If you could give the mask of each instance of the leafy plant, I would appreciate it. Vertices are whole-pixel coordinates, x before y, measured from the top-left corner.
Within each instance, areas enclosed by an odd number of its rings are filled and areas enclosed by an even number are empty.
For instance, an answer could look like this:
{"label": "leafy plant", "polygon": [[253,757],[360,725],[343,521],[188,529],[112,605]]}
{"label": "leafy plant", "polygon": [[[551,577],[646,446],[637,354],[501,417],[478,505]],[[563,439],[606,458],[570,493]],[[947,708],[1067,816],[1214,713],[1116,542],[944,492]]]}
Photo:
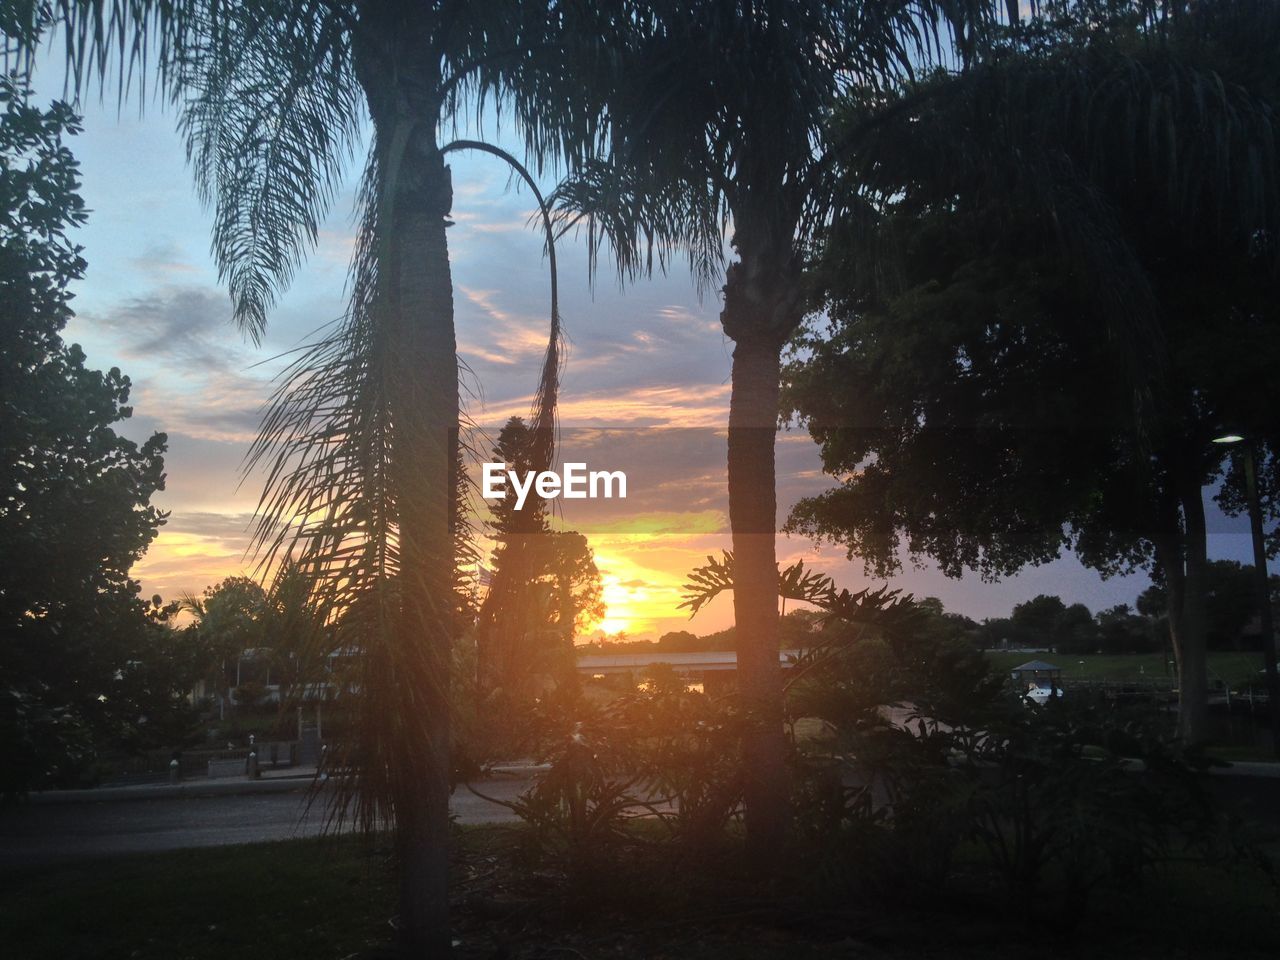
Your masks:
{"label": "leafy plant", "polygon": [[1101,884],[1131,881],[1188,845],[1207,841],[1215,821],[1212,808],[1195,778],[1193,766],[1175,752],[1176,747],[1140,719],[1076,698],[1039,707],[1006,701],[998,704],[982,726],[949,734],[968,795],[971,835],[983,844],[1014,896],[1030,904],[1052,872],[1060,883],[1064,920],[1075,922],[1083,912],[1092,891]]}
{"label": "leafy plant", "polygon": [[571,869],[598,858],[623,838],[622,829],[628,817],[646,804],[632,791],[642,779],[634,753],[635,731],[627,714],[630,701],[623,699],[604,704],[592,704],[575,685],[561,685],[535,701],[525,720],[535,760],[548,767],[525,793],[511,801],[495,799],[468,785],[473,793],[509,809],[531,827],[533,840],[544,854],[564,858]]}
{"label": "leafy plant", "polygon": [[648,796],[661,798],[663,804],[651,808],[670,830],[671,839],[695,855],[722,841],[729,824],[740,811],[743,797],[741,758],[742,714],[735,696],[715,698],[689,690],[687,682],[667,666],[665,670],[651,668],[647,681],[625,707],[636,735],[634,752]]}

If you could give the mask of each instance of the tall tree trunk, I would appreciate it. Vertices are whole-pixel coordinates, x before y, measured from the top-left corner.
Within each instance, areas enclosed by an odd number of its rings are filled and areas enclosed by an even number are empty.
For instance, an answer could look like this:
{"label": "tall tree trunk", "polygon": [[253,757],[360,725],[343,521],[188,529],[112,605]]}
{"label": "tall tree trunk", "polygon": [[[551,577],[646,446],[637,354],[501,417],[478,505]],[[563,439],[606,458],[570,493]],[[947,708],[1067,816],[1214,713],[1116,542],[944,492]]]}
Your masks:
{"label": "tall tree trunk", "polygon": [[357,38],[354,63],[374,124],[381,193],[378,199],[378,321],[389,339],[383,381],[392,421],[390,477],[398,524],[399,575],[397,615],[384,625],[385,683],[393,689],[385,734],[399,754],[386,775],[395,815],[395,838],[400,880],[400,949],[407,958],[446,956],[452,951],[449,918],[449,793],[451,760],[450,673],[452,663],[455,495],[457,481],[459,397],[452,289],[446,232],[453,199],[450,173],[435,137],[441,109],[439,54],[434,45],[435,5],[366,0],[359,5],[362,30]]}
{"label": "tall tree trunk", "polygon": [[772,207],[754,208],[749,203],[737,210],[734,244],[740,259],[727,269],[721,323],[726,334],[734,340],[728,446],[728,495],[734,557],[734,601],[738,684],[748,716],[743,741],[745,819],[748,858],[759,875],[770,874],[785,843],[790,791],[787,746],[783,725],[783,688],[779,656],[775,442],[779,409],[781,348],[803,319],[804,305],[800,258],[794,252],[796,217]]}
{"label": "tall tree trunk", "polygon": [[[1199,487],[1192,480],[1175,502],[1170,500],[1162,532],[1153,536],[1156,560],[1165,579],[1167,617],[1171,644],[1176,664],[1179,687],[1179,734],[1187,744],[1203,743],[1207,738],[1207,610],[1205,597],[1207,560],[1204,513]],[[1179,508],[1183,521],[1178,521]]]}
{"label": "tall tree trunk", "polygon": [[1206,595],[1208,561],[1205,516],[1201,489],[1197,477],[1183,485],[1181,497],[1184,525],[1185,586],[1182,604],[1181,635],[1179,639],[1180,675],[1179,729],[1182,737],[1188,744],[1199,744],[1208,740],[1208,692],[1207,659],[1208,616]]}
{"label": "tall tree trunk", "polygon": [[[444,955],[451,949],[448,916],[450,728],[449,687],[452,637],[453,517],[459,401],[451,279],[445,224],[452,204],[451,179],[430,125],[402,116],[399,123],[410,127],[400,169],[394,180],[385,285],[395,346],[390,389],[393,404],[395,493],[399,510],[401,605],[399,620],[394,627],[397,662],[414,667],[395,679],[402,685],[397,708],[425,718],[426,742],[402,744],[406,755],[395,802],[397,838],[401,875],[400,908],[402,947],[408,956]],[[410,722],[403,729],[423,729]]]}
{"label": "tall tree trunk", "polygon": [[[779,658],[775,533],[776,525],[775,438],[779,404],[780,350],[771,337],[764,344],[742,334],[733,353],[728,445],[728,495],[734,557],[734,603],[738,681],[749,723],[743,739],[746,831],[749,857],[757,866],[767,866],[783,847],[787,813],[788,779],[782,705],[782,682]],[[726,312],[733,300],[726,295]]]}
{"label": "tall tree trunk", "polygon": [[1186,585],[1181,531],[1175,517],[1172,527],[1154,538],[1156,561],[1165,580],[1166,615],[1170,646],[1173,654],[1177,676],[1181,678],[1185,671],[1183,651],[1183,614]]}

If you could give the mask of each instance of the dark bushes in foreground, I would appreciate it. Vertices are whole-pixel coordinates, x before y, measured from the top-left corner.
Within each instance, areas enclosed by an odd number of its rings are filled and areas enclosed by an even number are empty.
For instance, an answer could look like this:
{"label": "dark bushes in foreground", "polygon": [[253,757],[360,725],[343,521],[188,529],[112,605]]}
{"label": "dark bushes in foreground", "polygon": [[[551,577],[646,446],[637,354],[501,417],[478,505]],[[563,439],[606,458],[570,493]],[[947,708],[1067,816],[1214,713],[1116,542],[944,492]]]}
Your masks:
{"label": "dark bushes in foreground", "polygon": [[[890,906],[975,897],[1015,907],[1029,920],[1051,917],[1057,929],[1068,934],[1104,890],[1130,893],[1156,872],[1187,861],[1229,872],[1247,858],[1270,870],[1259,846],[1217,808],[1204,788],[1204,759],[1186,753],[1166,732],[1167,720],[1073,697],[1038,708],[1005,692],[969,650],[922,651],[881,637],[850,642],[847,636],[807,653],[788,696],[792,728],[792,826],[788,848],[778,851],[776,879],[817,902],[877,898]],[[688,691],[680,679],[660,673],[635,693],[595,704],[578,689],[554,691],[535,704],[527,728],[536,756],[550,767],[511,807],[529,826],[530,854],[544,866],[564,870],[590,896],[593,875],[615,874],[639,845],[678,882],[689,863],[738,862],[741,774],[736,744],[743,717],[739,701]]]}

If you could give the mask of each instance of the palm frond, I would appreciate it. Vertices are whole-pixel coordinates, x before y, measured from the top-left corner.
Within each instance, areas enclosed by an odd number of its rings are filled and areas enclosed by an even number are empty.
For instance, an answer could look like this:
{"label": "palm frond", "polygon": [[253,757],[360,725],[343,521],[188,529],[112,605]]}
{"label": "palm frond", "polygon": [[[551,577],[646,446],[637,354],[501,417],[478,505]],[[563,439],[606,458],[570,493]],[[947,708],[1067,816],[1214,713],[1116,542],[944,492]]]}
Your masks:
{"label": "palm frond", "polygon": [[[812,604],[824,612],[827,617],[851,624],[889,626],[899,626],[915,616],[913,598],[887,586],[851,592],[847,589],[837,589],[833,580],[829,576],[806,568],[803,560],[799,560],[778,572],[778,595],[785,599]],[[689,573],[688,580],[682,587],[684,600],[678,608],[689,608],[691,617],[720,594],[734,589],[734,558],[732,552],[724,551],[721,558],[707,556],[707,562]]]}
{"label": "palm frond", "polygon": [[163,91],[172,89],[171,65],[200,33],[207,3],[202,0],[9,0],[0,19],[0,27],[15,45],[6,58],[6,69],[29,70],[43,36],[51,32],[60,36],[65,60],[67,87],[77,96],[95,82],[103,93],[113,79],[117,101],[122,103],[131,92],[136,92],[140,102],[145,100],[148,82],[153,72]]}
{"label": "palm frond", "polygon": [[721,559],[708,555],[706,564],[695,568],[688,575],[688,580],[682,587],[683,601],[677,609],[689,608],[691,618],[697,614],[702,607],[709,603],[722,593],[733,589],[733,556],[731,551],[724,551]]}
{"label": "palm frond", "polygon": [[555,233],[550,209],[529,170],[507,151],[488,143],[471,140],[455,140],[441,148],[442,155],[458,150],[470,150],[488,153],[503,160],[521,177],[533,194],[538,207],[538,215],[544,231],[544,240],[550,278],[550,317],[548,343],[534,397],[532,413],[533,445],[530,451],[530,468],[536,472],[549,470],[553,462],[556,437],[555,421],[560,381],[564,362],[562,320],[559,308],[558,270],[555,246]]}
{"label": "palm frond", "polygon": [[829,118],[849,89],[885,87],[944,57],[944,33],[987,18],[987,3],[902,0],[827,2],[804,0],[785,4],[746,4],[654,2],[636,4],[623,24],[608,23],[613,60],[593,65],[602,99],[607,138],[592,158],[577,164],[552,197],[562,230],[584,230],[590,273],[594,278],[602,250],[611,254],[620,284],[668,269],[676,258],[686,256],[701,295],[720,286],[731,225],[739,254],[750,248],[780,250],[806,246],[830,217],[825,137]]}
{"label": "palm frond", "polygon": [[219,5],[207,16],[198,43],[189,44],[173,67],[176,76],[174,98],[180,104],[180,124],[200,198],[215,209],[212,246],[221,279],[228,283],[237,324],[257,341],[265,327],[267,313],[317,239],[319,227],[339,187],[359,134],[363,97],[352,68],[349,37],[340,18],[323,3],[304,3],[289,17],[265,16],[260,4]]}
{"label": "palm frond", "polygon": [[132,92],[144,104],[151,79],[176,107],[200,198],[216,210],[212,246],[221,279],[229,284],[236,322],[257,342],[264,328],[267,313],[317,239],[320,224],[339,186],[360,130],[362,94],[351,63],[351,15],[342,5],[324,0],[242,0],[236,3],[212,3],[202,0],[14,0],[0,18],[9,66],[29,70],[40,38],[50,31],[62,37],[69,86],[76,95],[96,83],[103,92],[114,79],[116,99],[122,104]]}
{"label": "palm frond", "polygon": [[549,198],[555,207],[560,236],[571,230],[585,230],[591,276],[596,274],[601,250],[610,250],[620,283],[667,270],[675,257],[685,255],[701,295],[715,289],[723,274],[725,237],[729,224],[729,210],[705,177],[700,180],[692,173],[673,179],[656,169],[643,170],[618,160],[598,159],[586,163],[577,173],[560,184]]}
{"label": "palm frond", "polygon": [[353,652],[351,671],[341,681],[358,715],[351,736],[338,745],[329,760],[337,789],[330,815],[339,823],[351,817],[366,830],[394,815],[396,794],[391,765],[420,762],[399,755],[399,744],[430,742],[430,735],[420,730],[416,740],[398,726],[415,721],[398,700],[402,684],[422,677],[421,648],[392,643],[398,615],[400,561],[396,488],[392,472],[394,429],[391,392],[396,374],[389,328],[377,297],[380,169],[375,155],[366,171],[362,193],[363,220],[353,261],[352,293],[348,313],[298,356],[284,372],[264,414],[260,431],[246,458],[246,473],[259,468],[266,474],[252,539],[263,570],[287,556],[297,570],[311,582],[315,603],[337,635],[337,643]]}

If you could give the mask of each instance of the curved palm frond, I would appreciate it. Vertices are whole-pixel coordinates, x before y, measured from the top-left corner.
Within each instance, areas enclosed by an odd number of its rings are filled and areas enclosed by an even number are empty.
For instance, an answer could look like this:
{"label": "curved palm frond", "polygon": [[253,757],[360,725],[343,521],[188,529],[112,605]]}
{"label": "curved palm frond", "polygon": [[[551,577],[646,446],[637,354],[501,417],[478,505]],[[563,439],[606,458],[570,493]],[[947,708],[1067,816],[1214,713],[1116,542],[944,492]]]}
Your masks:
{"label": "curved palm frond", "polygon": [[[260,468],[266,475],[251,544],[264,571],[285,558],[312,582],[317,605],[334,629],[322,639],[362,653],[344,680],[358,715],[348,742],[336,745],[330,764],[356,776],[340,778],[329,815],[336,826],[350,818],[367,830],[393,817],[405,768],[422,760],[404,757],[404,745],[432,742],[425,711],[405,710],[405,703],[427,695],[439,681],[425,645],[395,643],[396,632],[386,629],[399,616],[402,585],[394,410],[399,378],[407,375],[394,349],[393,326],[378,288],[383,255],[382,219],[388,190],[378,152],[373,153],[361,187],[362,223],[353,259],[348,313],[291,361],[269,403],[258,435],[246,459],[246,474]],[[548,466],[554,454],[554,421],[558,392],[561,332],[552,225],[544,200],[529,177],[542,212],[552,274],[551,334],[534,405],[540,456]],[[482,149],[501,156],[528,179],[528,171],[506,152],[479,142],[457,141],[441,150]],[[444,622],[454,617],[451,611],[436,611]],[[455,515],[455,538],[464,519]],[[405,729],[422,722],[422,730]]]}
{"label": "curved palm frond", "polygon": [[555,423],[560,379],[563,367],[563,343],[562,320],[559,308],[558,270],[555,247],[555,235],[550,209],[535,181],[525,166],[505,150],[482,141],[455,140],[441,148],[442,155],[458,150],[470,150],[488,153],[503,160],[521,177],[534,195],[543,229],[550,277],[550,319],[548,344],[533,402],[532,423],[534,442],[531,451],[531,469],[537,472],[548,470],[553,462],[556,436]]}

